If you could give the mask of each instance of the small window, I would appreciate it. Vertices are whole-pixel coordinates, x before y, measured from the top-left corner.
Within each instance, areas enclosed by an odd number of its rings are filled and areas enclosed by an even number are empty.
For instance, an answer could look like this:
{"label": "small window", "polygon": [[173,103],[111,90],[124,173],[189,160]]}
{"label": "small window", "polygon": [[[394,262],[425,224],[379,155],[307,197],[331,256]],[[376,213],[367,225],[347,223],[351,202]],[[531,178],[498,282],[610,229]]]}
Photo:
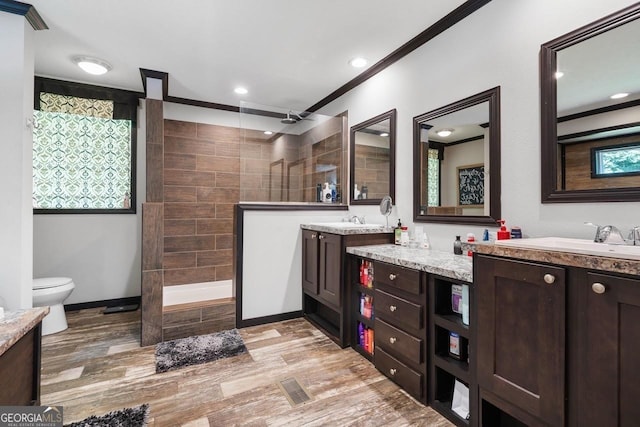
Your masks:
{"label": "small window", "polygon": [[635,143],[621,145],[591,148],[592,166],[592,177],[596,178],[613,177],[640,175],[640,143]]}
{"label": "small window", "polygon": [[33,142],[33,201],[34,213],[135,213],[135,127],[138,101],[137,94],[129,92],[46,79],[36,78]]}

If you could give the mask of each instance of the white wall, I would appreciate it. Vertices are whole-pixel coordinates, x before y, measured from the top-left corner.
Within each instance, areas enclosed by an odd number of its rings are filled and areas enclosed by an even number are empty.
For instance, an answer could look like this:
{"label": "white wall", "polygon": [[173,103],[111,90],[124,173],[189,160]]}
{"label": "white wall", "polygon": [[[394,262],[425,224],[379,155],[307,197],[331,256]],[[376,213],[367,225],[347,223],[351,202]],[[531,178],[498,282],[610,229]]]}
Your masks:
{"label": "white wall", "polygon": [[137,214],[86,215],[46,214],[34,215],[33,228],[33,277],[63,276],[73,278],[76,288],[65,303],[70,304],[137,296],[141,295],[141,235],[142,203],[145,197],[146,173],[146,149],[145,102],[141,99],[141,106],[138,111],[137,148]]}
{"label": "white wall", "polygon": [[242,320],[302,310],[302,288],[301,284],[302,272],[302,248],[300,224],[304,223],[340,221],[348,213],[344,211],[247,211],[244,215],[242,313]]}
{"label": "white wall", "polygon": [[[527,236],[559,236],[592,238],[593,229],[582,225],[584,221],[616,225],[624,230],[639,223],[640,203],[541,204],[539,67],[538,56],[541,44],[632,4],[631,0],[563,0],[494,0],[487,5],[401,60],[321,110],[322,114],[333,114],[348,109],[350,126],[370,118],[382,111],[397,108],[396,204],[404,224],[412,219],[412,187],[413,153],[412,117],[497,86],[501,86],[501,155],[502,215],[510,226],[520,225]],[[480,236],[484,227],[425,223],[425,228],[435,249],[450,250],[455,236],[473,232]],[[373,213],[374,207],[351,206],[351,212]]]}
{"label": "white wall", "polygon": [[32,215],[32,129],[27,124],[27,119],[33,117],[33,30],[23,16],[0,11],[0,95],[0,166],[0,193],[4,205],[0,211],[0,305],[12,309],[32,307],[32,234],[33,230]]}

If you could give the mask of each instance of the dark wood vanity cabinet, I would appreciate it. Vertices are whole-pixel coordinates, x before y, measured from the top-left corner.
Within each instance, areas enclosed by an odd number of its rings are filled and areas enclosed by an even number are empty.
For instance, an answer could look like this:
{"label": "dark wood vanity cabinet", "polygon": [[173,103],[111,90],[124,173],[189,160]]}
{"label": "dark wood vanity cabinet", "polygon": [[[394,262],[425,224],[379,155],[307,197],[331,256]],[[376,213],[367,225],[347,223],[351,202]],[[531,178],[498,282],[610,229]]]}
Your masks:
{"label": "dark wood vanity cabinet", "polygon": [[576,351],[570,361],[575,361],[577,369],[573,370],[574,388],[577,398],[575,403],[570,407],[575,415],[571,426],[636,426],[640,424],[640,280],[603,273],[581,270],[576,276],[575,285],[577,296],[575,323],[577,331]]}
{"label": "dark wood vanity cabinet", "polygon": [[427,359],[427,299],[426,274],[418,271],[374,260],[373,265],[375,293],[373,297],[375,312],[375,341],[374,364],[384,374],[399,385],[419,401],[427,404],[427,389],[426,385],[427,373],[426,365]]}
{"label": "dark wood vanity cabinet", "polygon": [[478,348],[477,379],[480,388],[524,410],[550,425],[564,426],[564,412],[565,320],[565,268],[529,262],[503,259],[479,255],[474,260],[474,279],[477,290],[477,344]]}
{"label": "dark wood vanity cabinet", "polygon": [[302,277],[303,299],[303,315],[311,322],[325,332],[328,336],[342,347],[349,346],[348,321],[348,299],[346,282],[348,275],[348,268],[346,268],[346,247],[390,243],[394,236],[390,233],[354,234],[343,235],[312,230],[302,229]]}
{"label": "dark wood vanity cabinet", "polygon": [[[570,426],[574,427],[637,426],[640,419],[640,305],[640,279],[623,275],[477,254],[474,260],[474,280],[477,292],[477,340],[478,344],[477,377],[480,394],[481,425],[493,427],[519,425]],[[509,419],[505,422],[500,421],[502,416]]]}

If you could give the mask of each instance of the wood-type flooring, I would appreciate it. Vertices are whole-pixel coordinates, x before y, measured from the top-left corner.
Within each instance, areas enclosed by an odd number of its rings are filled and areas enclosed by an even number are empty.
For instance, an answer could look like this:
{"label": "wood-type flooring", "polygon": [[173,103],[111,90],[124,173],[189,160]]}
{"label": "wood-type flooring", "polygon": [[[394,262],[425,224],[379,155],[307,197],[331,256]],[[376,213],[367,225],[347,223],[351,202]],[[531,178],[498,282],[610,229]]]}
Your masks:
{"label": "wood-type flooring", "polygon": [[[90,416],[145,403],[151,404],[149,426],[187,426],[191,427],[226,426],[452,426],[449,422],[433,410],[418,403],[375,369],[372,364],[350,349],[341,349],[307,321],[298,319],[240,329],[249,353],[242,355],[159,374],[155,373],[154,346],[140,347],[140,311],[103,315],[101,308],[66,313],[70,328],[60,333],[43,337],[41,405],[63,405],[65,424]],[[295,406],[288,401],[277,382],[294,377],[312,397],[311,401]]]}

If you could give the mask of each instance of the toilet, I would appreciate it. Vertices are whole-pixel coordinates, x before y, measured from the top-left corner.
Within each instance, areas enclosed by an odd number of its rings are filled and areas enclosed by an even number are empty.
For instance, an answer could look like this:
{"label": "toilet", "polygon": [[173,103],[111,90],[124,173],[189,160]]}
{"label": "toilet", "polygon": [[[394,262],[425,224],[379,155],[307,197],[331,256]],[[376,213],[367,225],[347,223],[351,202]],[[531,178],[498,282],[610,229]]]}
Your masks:
{"label": "toilet", "polygon": [[46,278],[38,278],[33,280],[33,306],[36,307],[50,306],[50,313],[42,320],[42,335],[47,335],[63,331],[68,328],[63,302],[67,299],[75,287],[75,285],[71,278],[63,277],[50,277]]}

